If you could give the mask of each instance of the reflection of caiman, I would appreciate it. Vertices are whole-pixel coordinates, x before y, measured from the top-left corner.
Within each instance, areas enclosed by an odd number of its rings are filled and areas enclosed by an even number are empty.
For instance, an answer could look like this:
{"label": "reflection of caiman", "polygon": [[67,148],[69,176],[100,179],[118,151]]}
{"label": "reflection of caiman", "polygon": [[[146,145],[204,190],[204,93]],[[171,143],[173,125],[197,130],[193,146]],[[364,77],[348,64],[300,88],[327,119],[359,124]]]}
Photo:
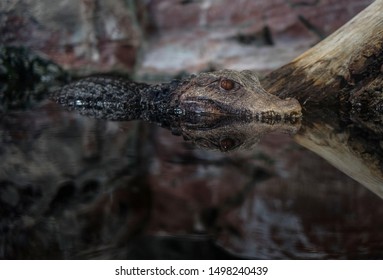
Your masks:
{"label": "reflection of caiman", "polygon": [[181,135],[200,146],[227,151],[237,148],[249,149],[265,132],[280,131],[294,134],[297,142],[319,154],[343,171],[379,195],[383,198],[383,131],[382,127],[383,103],[382,91],[383,79],[383,18],[383,0],[378,0],[337,32],[289,64],[269,74],[264,80],[263,84],[267,91],[262,88],[254,72],[225,70],[209,73],[205,73],[180,81],[174,81],[168,84],[150,85],[103,77],[90,77],[63,87],[55,96],[57,102],[71,109],[75,109],[88,116],[113,120],[124,120],[141,119],[157,123],[164,127],[170,128],[174,134]]}

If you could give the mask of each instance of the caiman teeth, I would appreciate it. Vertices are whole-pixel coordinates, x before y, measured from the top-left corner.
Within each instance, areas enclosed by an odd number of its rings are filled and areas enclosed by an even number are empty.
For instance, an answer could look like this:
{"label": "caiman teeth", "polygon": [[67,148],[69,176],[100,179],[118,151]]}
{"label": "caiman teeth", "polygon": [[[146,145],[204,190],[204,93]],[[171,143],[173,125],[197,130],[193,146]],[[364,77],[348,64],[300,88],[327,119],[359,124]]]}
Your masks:
{"label": "caiman teeth", "polygon": [[278,123],[285,122],[285,123],[289,122],[293,124],[294,123],[296,123],[299,119],[301,115],[299,113],[295,112],[283,114],[278,113],[274,111],[263,111],[265,112],[261,112],[254,115],[254,119],[257,121],[268,124],[272,125]]}
{"label": "caiman teeth", "polygon": [[301,114],[301,113],[296,112],[292,112],[288,114],[285,114],[284,118],[286,121],[287,123],[288,121],[292,124],[294,124],[298,123],[302,115]]}
{"label": "caiman teeth", "polygon": [[274,124],[282,121],[282,116],[274,111],[266,111],[259,113],[255,114],[255,120],[264,123],[270,124]]}
{"label": "caiman teeth", "polygon": [[297,119],[301,117],[301,114],[297,112],[292,112],[289,114],[285,114],[285,119]]}

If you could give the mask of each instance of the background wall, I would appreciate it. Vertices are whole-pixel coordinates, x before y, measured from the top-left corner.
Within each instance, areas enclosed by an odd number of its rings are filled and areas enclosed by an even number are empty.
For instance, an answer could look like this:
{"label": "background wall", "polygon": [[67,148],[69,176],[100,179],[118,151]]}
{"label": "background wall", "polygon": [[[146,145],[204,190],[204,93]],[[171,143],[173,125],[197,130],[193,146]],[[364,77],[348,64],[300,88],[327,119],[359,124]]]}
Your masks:
{"label": "background wall", "polygon": [[27,46],[47,56],[67,69],[83,74],[116,70],[141,76],[151,76],[174,75],[182,71],[193,72],[222,67],[238,69],[250,68],[265,71],[273,69],[290,60],[307,48],[332,32],[369,4],[372,0],[242,0],[235,1],[227,0],[113,0],[109,1],[91,0],[69,0],[54,2],[47,0],[32,1],[22,0],[4,0],[0,5],[0,44]]}

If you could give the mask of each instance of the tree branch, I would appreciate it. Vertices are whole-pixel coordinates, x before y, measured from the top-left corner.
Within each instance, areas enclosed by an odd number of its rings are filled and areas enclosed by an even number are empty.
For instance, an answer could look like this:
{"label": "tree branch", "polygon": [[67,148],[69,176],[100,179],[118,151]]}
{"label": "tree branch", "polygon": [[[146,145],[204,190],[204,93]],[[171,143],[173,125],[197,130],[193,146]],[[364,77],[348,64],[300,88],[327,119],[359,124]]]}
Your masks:
{"label": "tree branch", "polygon": [[270,73],[262,82],[267,91],[284,98],[291,97],[298,99],[303,108],[303,124],[302,128],[295,138],[298,143],[322,156],[335,166],[383,198],[383,50],[383,0],[377,0],[336,32],[288,64]]}

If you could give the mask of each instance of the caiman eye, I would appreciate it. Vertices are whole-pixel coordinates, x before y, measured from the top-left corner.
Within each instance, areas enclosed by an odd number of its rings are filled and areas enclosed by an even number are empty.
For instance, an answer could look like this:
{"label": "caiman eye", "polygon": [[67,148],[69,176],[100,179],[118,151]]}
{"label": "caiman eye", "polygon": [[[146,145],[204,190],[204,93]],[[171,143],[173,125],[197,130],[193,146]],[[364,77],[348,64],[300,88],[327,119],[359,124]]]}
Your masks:
{"label": "caiman eye", "polygon": [[222,79],[220,83],[221,88],[223,88],[225,90],[230,90],[234,89],[235,85],[235,82],[233,80],[227,79]]}
{"label": "caiman eye", "polygon": [[225,152],[231,150],[237,146],[237,144],[235,140],[231,138],[227,137],[225,138],[224,138],[219,141],[220,149],[220,150]]}

